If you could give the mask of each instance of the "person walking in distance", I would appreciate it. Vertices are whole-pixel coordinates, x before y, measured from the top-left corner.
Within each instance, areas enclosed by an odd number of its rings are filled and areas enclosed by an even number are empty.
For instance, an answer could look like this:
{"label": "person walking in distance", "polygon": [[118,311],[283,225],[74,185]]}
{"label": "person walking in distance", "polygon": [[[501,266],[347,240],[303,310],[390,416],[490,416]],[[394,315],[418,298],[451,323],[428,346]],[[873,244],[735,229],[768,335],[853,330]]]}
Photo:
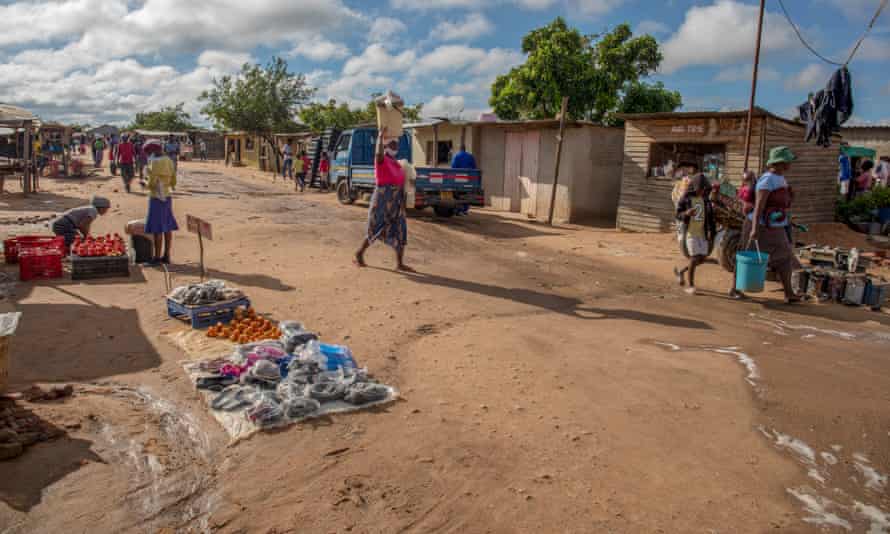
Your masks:
{"label": "person walking in distance", "polygon": [[135,148],[128,135],[124,134],[121,139],[121,141],[117,147],[117,165],[120,170],[127,194],[131,192],[131,183],[135,174],[135,156],[136,158]]}
{"label": "person walking in distance", "polygon": [[280,153],[283,157],[282,174],[282,179],[293,179],[293,156],[292,139],[287,139]]}

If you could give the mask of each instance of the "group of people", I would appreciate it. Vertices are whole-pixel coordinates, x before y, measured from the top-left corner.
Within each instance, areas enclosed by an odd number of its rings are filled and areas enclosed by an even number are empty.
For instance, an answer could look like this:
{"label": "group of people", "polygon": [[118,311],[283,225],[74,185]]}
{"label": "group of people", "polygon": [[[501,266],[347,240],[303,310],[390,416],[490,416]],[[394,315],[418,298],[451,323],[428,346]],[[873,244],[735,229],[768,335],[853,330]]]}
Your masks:
{"label": "group of people", "polygon": [[876,186],[890,187],[890,156],[883,155],[876,161],[865,159],[859,162],[857,173],[854,177],[853,161],[843,151],[839,157],[839,173],[838,178],[842,195],[849,200],[856,197],[869,192]]}
{"label": "group of people", "polygon": [[[300,192],[304,192],[306,187],[306,180],[307,172],[311,171],[311,161],[303,149],[295,158],[292,139],[287,139],[279,153],[283,160],[281,172],[284,179],[288,179],[295,180],[295,188],[298,188]],[[330,170],[330,163],[328,159],[327,153],[323,153],[319,165],[319,173],[326,178]],[[326,185],[328,183],[323,177],[323,181]]]}
{"label": "group of people", "polygon": [[[801,301],[792,288],[792,272],[800,267],[793,250],[790,213],[793,195],[785,176],[796,157],[787,147],[781,146],[771,149],[766,165],[767,171],[758,178],[752,171],[745,171],[742,184],[737,193],[744,215],[741,251],[756,248],[769,255],[768,267],[778,274],[783,287],[786,303],[795,303]],[[717,226],[714,205],[718,197],[718,187],[711,187],[704,175],[699,173],[696,165],[690,164],[687,170],[689,175],[688,188],[677,203],[676,214],[678,221],[685,225],[686,231],[685,245],[690,258],[688,265],[674,270],[680,285],[687,286],[686,293],[696,294],[695,279],[696,268],[705,262],[710,253],[711,245],[716,238]],[[745,295],[733,286],[729,292],[729,297],[742,299]]]}
{"label": "group of people", "polygon": [[[179,227],[173,213],[172,199],[171,195],[176,186],[177,167],[174,159],[168,149],[169,141],[133,139],[124,134],[113,152],[113,156],[120,167],[128,193],[133,176],[135,163],[144,157],[144,168],[148,181],[143,185],[148,191],[149,202],[144,228],[144,232],[153,236],[153,256],[149,264],[156,265],[169,263],[172,243],[172,232],[177,231]],[[64,237],[66,246],[70,246],[78,234],[88,237],[93,222],[110,209],[111,203],[106,197],[94,196],[89,204],[68,210],[53,222],[52,229],[56,235]]]}

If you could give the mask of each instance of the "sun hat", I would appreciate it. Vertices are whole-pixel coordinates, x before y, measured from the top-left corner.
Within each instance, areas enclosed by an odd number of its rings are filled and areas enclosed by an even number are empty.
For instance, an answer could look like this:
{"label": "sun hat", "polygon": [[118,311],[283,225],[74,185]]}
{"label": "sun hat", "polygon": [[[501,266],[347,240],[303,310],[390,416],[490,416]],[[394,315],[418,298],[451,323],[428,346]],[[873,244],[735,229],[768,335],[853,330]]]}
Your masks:
{"label": "sun hat", "polygon": [[769,154],[769,158],[766,164],[768,166],[778,163],[790,163],[797,159],[796,157],[787,146],[779,146],[771,149]]}
{"label": "sun hat", "polygon": [[105,208],[111,208],[111,203],[107,198],[99,196],[94,195],[91,199],[90,204],[94,207],[98,209]]}

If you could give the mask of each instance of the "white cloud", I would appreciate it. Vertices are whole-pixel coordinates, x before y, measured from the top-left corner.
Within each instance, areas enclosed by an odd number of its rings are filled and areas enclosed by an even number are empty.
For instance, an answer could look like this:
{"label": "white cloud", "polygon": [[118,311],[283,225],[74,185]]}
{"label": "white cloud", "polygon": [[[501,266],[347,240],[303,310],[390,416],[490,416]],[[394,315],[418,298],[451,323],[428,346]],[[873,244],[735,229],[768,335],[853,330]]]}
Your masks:
{"label": "white cloud", "polygon": [[215,50],[207,50],[200,54],[197,60],[197,65],[224,72],[238,72],[243,64],[254,62],[254,60],[248,53],[232,53]]}
{"label": "white cloud", "polygon": [[321,38],[310,37],[305,39],[300,42],[291,50],[290,55],[295,56],[300,55],[317,62],[328,61],[332,59],[344,59],[350,55],[350,51],[344,44],[332,42]]}
{"label": "white cloud", "polygon": [[485,15],[477,12],[469,14],[462,20],[458,21],[445,21],[439,24],[431,30],[429,37],[433,40],[446,41],[468,41],[473,40],[483,35],[490,33],[494,30],[494,26]]}
{"label": "white cloud", "polygon": [[355,56],[351,58],[344,64],[343,71],[344,75],[356,75],[360,73],[380,73],[404,71],[413,64],[416,58],[415,52],[411,50],[405,51],[397,55],[391,55],[382,44],[375,43],[368,46],[360,56]]}
{"label": "white cloud", "polygon": [[458,96],[454,95],[450,96],[439,95],[434,97],[428,102],[424,104],[423,113],[424,117],[443,117],[454,118],[459,117],[465,108],[465,101],[463,96]]}
{"label": "white cloud", "polygon": [[460,71],[479,76],[495,73],[505,72],[525,59],[519,51],[499,48],[486,49],[471,47],[464,45],[445,45],[436,48],[427,54],[417,59],[412,66],[411,71],[412,76],[423,76],[438,73],[455,72]]}
{"label": "white cloud", "polygon": [[46,43],[65,37],[73,37],[79,35],[91,25],[111,23],[127,15],[126,1],[121,0],[65,0],[61,1],[47,1],[17,2],[6,5],[0,5],[0,17],[5,27],[0,34],[0,47],[10,45],[34,43]]}
{"label": "white cloud", "polygon": [[[713,80],[717,82],[733,82],[746,81],[750,83],[752,76],[753,64],[744,64],[721,69]],[[772,68],[760,66],[758,74],[758,81],[775,81],[779,79],[780,75],[778,71]]]}
{"label": "white cloud", "polygon": [[[548,8],[556,4],[558,0],[390,0],[390,5],[394,8],[399,9],[422,10],[449,9],[465,8],[466,9],[476,9],[506,4],[512,4],[522,8],[533,10],[539,10]],[[612,2],[617,0],[577,0],[581,2]]]}
{"label": "white cloud", "polygon": [[401,21],[397,19],[388,17],[381,17],[375,19],[371,25],[369,33],[369,40],[372,42],[380,42],[388,39],[393,36],[407,31],[406,25]]}
{"label": "white cloud", "polygon": [[666,34],[670,32],[670,27],[660,21],[644,20],[638,23],[634,31],[635,34],[649,34],[655,36]]}
{"label": "white cloud", "polygon": [[602,16],[623,4],[625,0],[572,0],[573,7],[583,15],[595,17]]}
{"label": "white cloud", "polygon": [[825,86],[829,79],[831,73],[828,67],[821,63],[812,63],[805,67],[786,81],[785,86],[786,90],[793,91],[815,91]]}
{"label": "white cloud", "polygon": [[[681,28],[664,43],[663,49],[665,58],[659,70],[665,74],[671,74],[684,67],[696,65],[726,65],[753,58],[758,7],[733,0],[718,0],[714,5],[689,8]],[[764,24],[762,49],[766,52],[791,49],[799,44],[781,14],[767,13]]]}

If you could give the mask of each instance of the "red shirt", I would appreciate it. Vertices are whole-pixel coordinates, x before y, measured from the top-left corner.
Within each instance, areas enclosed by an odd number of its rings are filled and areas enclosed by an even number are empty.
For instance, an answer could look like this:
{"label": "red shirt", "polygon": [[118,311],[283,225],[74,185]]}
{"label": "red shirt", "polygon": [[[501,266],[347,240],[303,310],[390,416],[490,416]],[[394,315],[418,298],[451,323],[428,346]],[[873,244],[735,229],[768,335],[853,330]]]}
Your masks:
{"label": "red shirt", "polygon": [[118,159],[119,164],[133,164],[135,160],[135,151],[134,146],[131,142],[126,142],[118,145],[117,149]]}
{"label": "red shirt", "polygon": [[405,175],[403,170],[398,161],[388,155],[384,155],[382,162],[377,163],[375,159],[375,172],[376,184],[379,186],[403,186],[405,181]]}
{"label": "red shirt", "polygon": [[328,173],[329,169],[330,169],[330,165],[328,160],[321,160],[319,167],[319,173],[324,174]]}

